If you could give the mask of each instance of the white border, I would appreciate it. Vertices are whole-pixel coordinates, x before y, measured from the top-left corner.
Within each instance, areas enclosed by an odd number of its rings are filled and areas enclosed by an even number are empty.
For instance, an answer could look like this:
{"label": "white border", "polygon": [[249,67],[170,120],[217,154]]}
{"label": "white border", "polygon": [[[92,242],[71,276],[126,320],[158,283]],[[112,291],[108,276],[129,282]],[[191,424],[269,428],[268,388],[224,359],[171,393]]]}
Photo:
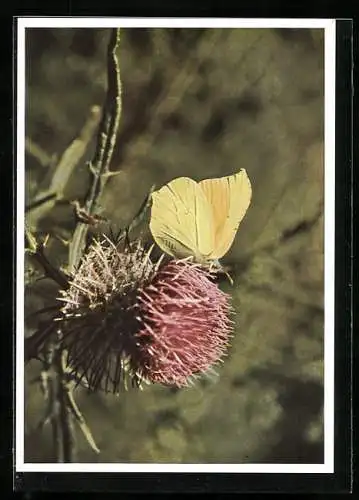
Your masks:
{"label": "white border", "polygon": [[[182,472],[198,473],[202,472],[253,473],[334,473],[334,305],[335,185],[335,49],[336,21],[331,19],[269,19],[149,18],[119,18],[19,17],[18,21],[17,38],[17,225],[17,237],[16,322],[17,326],[16,341],[16,472]],[[87,28],[89,27],[181,27],[192,28],[197,27],[234,28],[325,28],[325,269],[325,354],[324,358],[325,380],[324,426],[325,438],[324,464],[119,464],[94,463],[86,464],[58,464],[24,463],[24,339],[23,335],[24,315],[24,223],[25,194],[24,189],[25,147],[25,29],[29,27]]]}
{"label": "white border", "polygon": [[121,27],[125,28],[134,27],[166,28],[164,27],[179,28],[254,28],[327,28],[332,21],[327,19],[273,19],[269,18],[257,19],[213,18],[180,18],[182,17],[162,18],[120,18],[70,17],[45,17],[41,18],[31,17],[20,17],[19,22],[23,27],[36,28],[42,27],[51,28],[104,28]]}

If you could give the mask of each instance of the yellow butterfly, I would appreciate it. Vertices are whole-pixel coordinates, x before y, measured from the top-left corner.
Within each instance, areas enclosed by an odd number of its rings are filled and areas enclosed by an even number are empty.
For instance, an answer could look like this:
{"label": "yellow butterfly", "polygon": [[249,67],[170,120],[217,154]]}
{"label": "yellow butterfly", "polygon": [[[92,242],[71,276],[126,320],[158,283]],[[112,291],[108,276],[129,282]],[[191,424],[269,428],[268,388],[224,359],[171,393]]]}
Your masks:
{"label": "yellow butterfly", "polygon": [[152,202],[150,228],[155,241],[164,252],[176,258],[181,258],[193,256],[197,262],[204,264],[218,260],[227,253],[233,242],[239,225],[246,213],[251,201],[252,193],[251,183],[245,170],[241,169],[238,173],[226,177],[204,180],[198,183],[190,178],[184,177],[175,179],[152,194]]}

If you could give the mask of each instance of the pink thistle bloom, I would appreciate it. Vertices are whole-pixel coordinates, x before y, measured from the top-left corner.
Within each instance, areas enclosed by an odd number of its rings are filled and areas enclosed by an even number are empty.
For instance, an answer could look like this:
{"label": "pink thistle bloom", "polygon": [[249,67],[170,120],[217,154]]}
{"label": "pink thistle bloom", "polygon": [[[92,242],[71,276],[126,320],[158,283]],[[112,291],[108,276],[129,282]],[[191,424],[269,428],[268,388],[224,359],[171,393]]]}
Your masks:
{"label": "pink thistle bloom", "polygon": [[107,238],[93,243],[73,277],[68,289],[63,291],[61,296],[62,306],[51,330],[61,331],[60,339],[67,354],[68,368],[77,381],[90,389],[118,393],[122,384],[127,385],[127,380],[138,386],[144,381],[180,387],[187,385],[192,377],[202,374],[222,359],[226,352],[232,329],[230,296],[219,289],[214,280],[214,273],[188,260],[174,260],[153,262],[140,243],[121,249]]}
{"label": "pink thistle bloom", "polygon": [[210,273],[206,270],[189,262],[172,260],[161,268],[148,286],[139,292],[138,301],[141,305],[141,321],[143,328],[135,335],[142,340],[140,347],[143,373],[150,381],[167,385],[186,386],[191,376],[206,371],[223,357],[227,348],[231,330],[229,297],[212,281]]}

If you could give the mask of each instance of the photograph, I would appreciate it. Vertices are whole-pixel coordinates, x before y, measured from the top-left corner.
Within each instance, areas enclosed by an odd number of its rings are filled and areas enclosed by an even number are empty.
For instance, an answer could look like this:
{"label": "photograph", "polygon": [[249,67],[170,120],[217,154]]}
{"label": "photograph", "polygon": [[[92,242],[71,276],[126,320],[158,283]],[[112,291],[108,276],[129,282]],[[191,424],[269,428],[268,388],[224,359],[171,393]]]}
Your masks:
{"label": "photograph", "polygon": [[334,434],[334,196],[335,20],[230,20],[155,18],[18,18],[17,22],[17,114],[16,467],[17,471],[333,472]]}

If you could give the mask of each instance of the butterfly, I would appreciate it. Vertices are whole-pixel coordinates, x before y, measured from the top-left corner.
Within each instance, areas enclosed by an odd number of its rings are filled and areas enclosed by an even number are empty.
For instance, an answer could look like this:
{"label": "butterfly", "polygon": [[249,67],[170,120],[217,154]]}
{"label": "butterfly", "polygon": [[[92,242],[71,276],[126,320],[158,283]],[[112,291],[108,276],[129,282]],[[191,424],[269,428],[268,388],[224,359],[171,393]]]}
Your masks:
{"label": "butterfly", "polygon": [[199,263],[204,264],[212,262],[216,262],[228,252],[235,238],[239,225],[244,217],[250,204],[252,196],[252,186],[245,169],[241,169],[238,173],[226,177],[209,179],[197,182],[187,177],[176,178],[158,190],[152,193],[152,202],[150,224],[150,230],[155,241],[162,251],[176,258],[185,258],[191,256]]}

